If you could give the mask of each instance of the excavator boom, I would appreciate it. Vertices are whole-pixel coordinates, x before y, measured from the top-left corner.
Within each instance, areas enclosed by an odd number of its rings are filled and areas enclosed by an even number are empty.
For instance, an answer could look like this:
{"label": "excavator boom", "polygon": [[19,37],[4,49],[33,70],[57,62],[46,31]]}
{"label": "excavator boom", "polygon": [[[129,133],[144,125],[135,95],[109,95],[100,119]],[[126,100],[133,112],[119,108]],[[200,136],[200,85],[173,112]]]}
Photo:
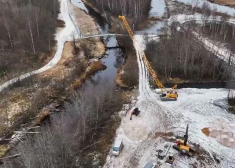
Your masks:
{"label": "excavator boom", "polygon": [[[168,100],[168,99],[172,99],[172,97],[175,101],[177,99],[178,95],[175,91],[175,90],[177,87],[177,85],[174,85],[170,90],[169,92],[168,90],[166,94],[163,94],[166,90],[165,88],[158,78],[155,72],[151,66],[145,55],[145,54],[141,49],[141,55],[142,59],[144,62],[150,74],[153,78],[153,79],[157,86],[161,89],[162,95],[162,98],[164,98]],[[119,18],[123,21],[125,28],[126,28],[129,35],[133,41],[134,43],[138,45],[138,44],[136,41],[135,43],[134,34],[129,25],[125,17],[126,16],[119,16]]]}
{"label": "excavator boom", "polygon": [[[143,60],[146,66],[149,71],[149,72],[156,84],[161,90],[163,92],[165,91],[165,87],[162,84],[157,77],[156,73],[155,72],[151,66],[145,55],[145,54],[142,50],[141,52],[142,60]],[[134,38],[134,34],[131,29],[125,17],[126,16],[119,16],[120,20],[121,18],[123,22],[125,27],[127,29],[129,36],[133,39],[131,40],[135,41]]]}

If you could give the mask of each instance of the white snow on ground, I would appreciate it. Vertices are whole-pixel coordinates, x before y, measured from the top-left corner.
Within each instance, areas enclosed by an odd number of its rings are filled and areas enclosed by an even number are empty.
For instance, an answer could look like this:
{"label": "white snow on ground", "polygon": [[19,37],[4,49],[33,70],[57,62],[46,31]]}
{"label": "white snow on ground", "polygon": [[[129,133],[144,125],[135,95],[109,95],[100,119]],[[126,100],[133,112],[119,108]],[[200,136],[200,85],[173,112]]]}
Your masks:
{"label": "white snow on ground", "polygon": [[[235,149],[222,145],[218,139],[204,135],[201,130],[206,127],[213,128],[213,122],[217,120],[222,120],[227,124],[222,124],[221,128],[217,125],[214,129],[225,129],[229,132],[233,132],[235,119],[235,116],[229,113],[224,109],[217,106],[214,102],[226,99],[227,95],[227,89],[178,89],[179,97],[177,101],[163,102],[159,99],[159,95],[155,91],[150,89],[148,79],[148,72],[141,58],[142,46],[143,40],[142,36],[135,36],[136,40],[135,45],[139,68],[139,95],[137,103],[134,106],[139,108],[141,112],[139,116],[129,120],[130,111],[123,119],[120,126],[117,131],[117,138],[122,139],[124,143],[124,148],[119,157],[116,157],[109,155],[103,168],[114,168],[131,167],[141,168],[149,161],[159,161],[155,155],[158,148],[164,144],[164,140],[154,136],[154,132],[169,131],[173,132],[176,134],[183,134],[188,123],[189,125],[189,143],[194,143],[199,145],[212,156],[214,154],[221,159],[221,163],[218,165],[215,163],[206,163],[203,161],[206,166],[203,167],[219,167],[226,168],[235,166]],[[170,153],[175,156],[176,160],[173,167],[188,168],[199,163],[195,158],[189,158],[180,156],[171,148]],[[163,163],[162,168],[169,167],[169,165]],[[231,138],[230,141],[234,141]]]}
{"label": "white snow on ground", "polygon": [[[206,21],[207,22],[214,21],[212,22],[217,21],[219,22],[223,19],[219,16],[212,16],[206,17],[201,14],[197,13],[193,15],[187,15],[183,14],[175,15],[171,16],[168,20],[168,24],[170,25],[171,23],[175,21],[180,23],[182,24],[186,22],[192,21],[196,21],[198,23],[202,23]],[[235,24],[235,19],[229,18],[231,19],[226,20],[226,22],[231,24]]]}
{"label": "white snow on ground", "polygon": [[0,86],[0,91],[1,91],[6,88],[10,85],[18,81],[26,78],[33,75],[41,73],[53,67],[58,63],[61,58],[62,53],[64,45],[64,42],[72,40],[73,36],[77,39],[79,30],[77,30],[73,22],[69,13],[68,4],[67,0],[61,0],[61,5],[60,10],[59,19],[64,21],[65,22],[65,26],[63,29],[56,33],[57,46],[57,50],[52,60],[47,64],[41,68],[37,70],[18,76],[20,77],[14,78],[4,83]]}
{"label": "white snow on ground", "polygon": [[192,5],[194,8],[195,4],[196,6],[201,8],[202,7],[204,2],[205,2],[209,5],[212,10],[215,9],[217,9],[217,11],[222,13],[226,13],[233,16],[235,13],[235,9],[231,7],[224,6],[212,3],[208,2],[210,1],[204,0],[173,0],[176,1],[181,2],[185,4]]}
{"label": "white snow on ground", "polygon": [[204,37],[195,32],[193,32],[193,33],[198,40],[204,44],[205,48],[213,53],[219,58],[223,60],[228,63],[230,62],[230,64],[234,64],[235,62],[235,54],[231,53],[232,52],[224,47],[215,45],[212,41],[207,38]]}
{"label": "white snow on ground", "polygon": [[[231,51],[222,46],[219,46],[215,44],[216,43],[211,40],[210,40],[195,32],[192,32],[199,41],[203,43],[206,49],[213,53],[219,58],[223,60],[228,63],[230,61],[231,61],[230,64],[234,64],[235,62],[235,54],[231,53]],[[172,22],[177,22],[181,24],[183,24],[190,21],[196,21],[196,23],[200,23],[209,22],[221,21],[221,17],[212,17],[204,18],[201,14],[189,15],[182,15],[184,14],[172,16],[168,19],[169,22],[167,23],[171,26]],[[235,20],[233,19],[228,19],[226,22],[230,24],[231,24],[235,25]]]}
{"label": "white snow on ground", "polygon": [[88,10],[82,1],[83,0],[71,0],[71,3],[83,10],[87,13],[88,13]]}

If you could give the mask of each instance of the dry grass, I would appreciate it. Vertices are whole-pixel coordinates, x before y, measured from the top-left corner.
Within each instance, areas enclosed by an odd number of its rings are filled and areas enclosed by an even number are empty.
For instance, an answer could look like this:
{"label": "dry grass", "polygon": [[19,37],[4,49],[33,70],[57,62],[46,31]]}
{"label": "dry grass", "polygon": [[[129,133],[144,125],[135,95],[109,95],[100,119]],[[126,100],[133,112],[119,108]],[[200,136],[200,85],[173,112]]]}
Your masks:
{"label": "dry grass", "polygon": [[119,86],[123,88],[128,88],[128,85],[126,84],[125,83],[122,79],[123,69],[123,67],[119,67],[121,68],[118,68],[117,74],[115,78],[115,83]]}
{"label": "dry grass", "polygon": [[209,128],[203,128],[201,131],[207,136],[211,135],[210,134],[210,132]]}
{"label": "dry grass", "polygon": [[73,12],[74,15],[76,19],[75,21],[83,35],[94,34],[99,34],[98,28],[97,27],[94,21],[94,19],[93,19],[83,11],[77,7],[73,5],[70,2],[70,8],[72,8]]}
{"label": "dry grass", "polygon": [[37,126],[41,124],[45,119],[49,118],[50,112],[49,110],[44,110],[46,111],[43,111],[40,113],[39,114],[33,122],[33,126]]}
{"label": "dry grass", "polygon": [[[33,77],[33,81],[27,80],[23,80],[20,86],[13,87],[6,92],[7,94],[2,93],[1,97],[0,106],[0,116],[1,120],[3,120],[0,124],[0,135],[6,132],[9,132],[11,128],[15,130],[15,125],[20,124],[19,122],[25,122],[30,121],[30,118],[35,117],[45,105],[47,105],[55,101],[60,99],[65,92],[61,91],[65,89],[64,85],[69,86],[74,78],[78,77],[81,74],[76,71],[83,63],[77,64],[78,60],[79,61],[77,56],[72,53],[72,42],[66,42],[64,48],[61,59],[55,67],[39,75]],[[33,124],[37,125],[49,115],[49,111],[44,111],[37,116]],[[9,122],[14,124],[10,126]],[[57,87],[54,87],[56,83]],[[14,121],[18,121],[16,124]],[[83,71],[82,69],[79,70]]]}
{"label": "dry grass", "polygon": [[[76,19],[76,23],[80,30],[83,36],[86,36],[99,34],[98,28],[97,27],[95,23],[93,18],[92,18],[83,11],[75,6],[71,4],[70,3],[70,8],[72,8],[74,15]],[[90,56],[95,57],[101,57],[105,52],[105,46],[101,39],[97,37],[98,38],[92,38],[92,40],[87,39],[83,39],[80,43],[85,43],[85,44],[91,53]]]}
{"label": "dry grass", "polygon": [[9,149],[8,145],[0,145],[0,158],[4,157],[6,153],[7,153]]}
{"label": "dry grass", "polygon": [[100,41],[102,40],[95,38],[92,38],[88,39],[84,39],[77,41],[77,45],[83,50],[84,54],[85,57],[89,59],[94,58],[99,58],[103,57],[103,56],[105,52],[105,46],[103,42]]}
{"label": "dry grass", "polygon": [[138,85],[139,74],[137,73],[139,72],[138,65],[136,57],[136,55],[135,51],[131,51],[133,52],[127,52],[128,57],[127,58],[125,63],[122,67],[122,69],[123,71],[117,75],[121,75],[120,79],[121,79],[120,81],[122,82],[122,86],[126,86],[125,85],[129,87],[133,87]]}
{"label": "dry grass", "polygon": [[65,41],[64,48],[61,60],[60,60],[56,66],[43,73],[38,76],[41,78],[50,78],[50,80],[57,79],[57,80],[64,79],[75,67],[71,64],[70,66],[66,66],[70,63],[72,63],[76,56],[72,53],[73,49],[72,43],[70,42],[66,42]]}
{"label": "dry grass", "polygon": [[64,26],[65,28],[65,22],[63,20],[59,20],[58,18],[57,23],[57,27],[63,28]]}
{"label": "dry grass", "polygon": [[114,120],[113,118],[113,121],[108,123],[107,127],[109,130],[110,131],[106,131],[106,133],[97,141],[101,142],[98,144],[99,148],[98,147],[99,151],[102,151],[102,154],[100,159],[101,163],[101,165],[104,165],[105,161],[109,151],[110,151],[111,146],[114,138],[116,135],[116,131],[120,124],[120,118],[117,119],[119,120]]}
{"label": "dry grass", "polygon": [[152,16],[152,17],[149,18],[150,21],[162,21],[162,19],[161,18]]}
{"label": "dry grass", "polygon": [[89,78],[97,72],[103,70],[105,70],[107,67],[99,60],[100,61],[95,61],[91,63],[89,67],[87,69],[85,73],[79,78],[73,82],[72,86],[73,90],[77,90],[78,88],[82,86],[82,85],[85,81],[85,80]]}
{"label": "dry grass", "polygon": [[[170,82],[170,83],[177,84],[188,82],[189,82],[189,80],[185,80],[178,78],[173,78],[170,80],[169,78]],[[163,78],[163,77],[162,76],[162,78]]]}

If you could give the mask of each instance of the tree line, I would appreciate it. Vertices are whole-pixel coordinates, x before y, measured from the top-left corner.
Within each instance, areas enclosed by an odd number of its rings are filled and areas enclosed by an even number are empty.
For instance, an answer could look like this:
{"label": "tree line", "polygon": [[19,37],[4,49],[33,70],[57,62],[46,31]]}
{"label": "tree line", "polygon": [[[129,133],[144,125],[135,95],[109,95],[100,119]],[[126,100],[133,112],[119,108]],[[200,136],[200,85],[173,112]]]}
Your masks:
{"label": "tree line", "polygon": [[148,42],[146,50],[146,55],[155,70],[160,76],[164,76],[165,81],[169,81],[169,78],[174,77],[178,77],[183,79],[187,79],[199,81],[208,80],[224,80],[229,79],[230,75],[228,65],[224,61],[219,59],[213,54],[204,48],[203,44],[197,41],[192,32],[196,25],[192,22],[191,24],[188,24],[186,29],[185,27],[183,31],[178,31],[177,25],[173,24],[171,28],[171,36],[162,36],[159,42],[154,41]]}
{"label": "tree line", "polygon": [[1,63],[0,68],[3,72],[9,70],[13,68],[11,65],[15,64],[15,62],[25,61],[27,59],[24,57],[38,59],[39,55],[50,51],[55,43],[54,38],[55,31],[57,24],[57,19],[59,11],[59,4],[58,0],[19,0],[15,1],[9,0],[10,1],[0,0],[0,20],[2,24],[0,24],[0,53]]}
{"label": "tree line", "polygon": [[[66,168],[81,167],[94,167],[94,163],[97,158],[95,154],[100,151],[99,160],[105,158],[112,142],[113,136],[108,140],[102,141],[107,148],[106,152],[100,150],[101,146],[100,140],[107,134],[115,135],[115,130],[112,131],[111,127],[115,122],[112,116],[113,114],[121,109],[122,105],[122,101],[120,93],[116,91],[114,85],[107,82],[101,82],[97,83],[88,83],[72,96],[70,100],[64,104],[64,111],[59,114],[50,115],[50,122],[45,123],[45,125],[34,131],[41,133],[37,134],[26,135],[21,141],[10,153],[10,155],[19,154],[21,155],[15,159],[5,160],[4,164],[5,168],[15,168],[16,166],[19,168],[58,168],[62,167]],[[102,165],[101,162],[96,164]]]}
{"label": "tree line", "polygon": [[149,11],[151,7],[151,0],[90,0],[88,1],[95,5],[95,7],[105,13],[108,12],[114,15],[114,16],[123,15],[134,18],[135,21],[139,21],[139,20],[144,18],[144,17],[148,16]]}

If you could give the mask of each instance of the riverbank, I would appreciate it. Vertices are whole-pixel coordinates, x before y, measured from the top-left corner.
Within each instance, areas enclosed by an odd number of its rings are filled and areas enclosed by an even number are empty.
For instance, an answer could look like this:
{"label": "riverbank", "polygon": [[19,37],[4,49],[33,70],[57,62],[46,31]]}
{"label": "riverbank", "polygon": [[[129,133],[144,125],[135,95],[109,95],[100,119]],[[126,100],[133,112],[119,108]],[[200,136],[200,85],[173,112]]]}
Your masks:
{"label": "riverbank", "polygon": [[214,3],[221,5],[232,7],[235,7],[235,1],[233,0],[209,0],[209,2]]}
{"label": "riverbank", "polygon": [[[25,128],[38,125],[52,113],[56,112],[57,107],[63,106],[65,100],[67,100],[85,81],[99,71],[105,69],[105,66],[98,60],[89,61],[90,58],[101,58],[105,51],[105,46],[103,42],[100,38],[95,38],[90,40],[88,45],[81,39],[70,42],[65,42],[61,58],[57,65],[45,72],[38,75],[35,75],[14,84],[3,92],[1,94],[2,99],[0,103],[1,112],[0,115],[1,120],[0,127],[1,142],[0,149],[1,156],[2,158],[9,149],[9,142],[4,139],[11,139],[11,136],[15,130],[27,129]],[[93,19],[83,11],[75,7],[70,4],[70,8],[76,16],[76,23],[83,34],[99,34],[98,29]],[[84,45],[81,44],[85,44],[87,49],[89,47],[89,52],[84,51]]]}
{"label": "riverbank", "polygon": [[[84,11],[82,10],[70,3],[70,10],[71,8],[73,12],[72,12],[75,19],[75,22],[81,33],[81,37],[82,36],[96,35],[100,33],[99,32],[97,25],[95,24],[95,20]],[[94,38],[88,39],[77,39],[76,42],[81,48],[82,46],[85,51],[83,52],[88,55],[89,55],[89,57],[85,55],[88,59],[93,58],[102,58],[105,52],[105,46],[102,40],[98,37]]]}

